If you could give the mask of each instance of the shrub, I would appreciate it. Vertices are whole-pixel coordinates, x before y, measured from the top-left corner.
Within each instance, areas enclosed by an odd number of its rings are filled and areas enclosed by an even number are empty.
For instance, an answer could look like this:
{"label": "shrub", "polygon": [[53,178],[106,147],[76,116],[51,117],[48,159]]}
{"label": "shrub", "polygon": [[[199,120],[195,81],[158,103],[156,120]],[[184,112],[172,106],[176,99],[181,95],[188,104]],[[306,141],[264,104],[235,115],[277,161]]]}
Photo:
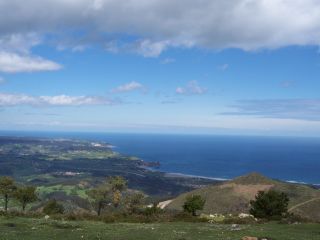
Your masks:
{"label": "shrub", "polygon": [[58,203],[55,199],[52,199],[51,201],[50,199],[44,207],[43,210],[44,213],[49,215],[52,214],[63,214],[64,210],[64,209],[63,205]]}
{"label": "shrub", "polygon": [[251,206],[250,213],[257,218],[274,219],[274,220],[279,219],[280,219],[287,214],[289,199],[285,193],[272,190],[271,190],[267,192],[261,191],[260,190],[256,196],[255,200],[250,201]]}
{"label": "shrub", "polygon": [[202,210],[204,206],[205,202],[205,198],[204,200],[200,195],[192,195],[187,197],[185,202],[183,206],[184,211],[190,213],[192,213],[193,216],[196,216],[196,211],[198,210]]}
{"label": "shrub", "polygon": [[154,204],[153,203],[152,207],[149,207],[145,208],[144,212],[143,213],[148,216],[151,216],[158,215],[164,212],[164,210],[156,206],[158,205]]}

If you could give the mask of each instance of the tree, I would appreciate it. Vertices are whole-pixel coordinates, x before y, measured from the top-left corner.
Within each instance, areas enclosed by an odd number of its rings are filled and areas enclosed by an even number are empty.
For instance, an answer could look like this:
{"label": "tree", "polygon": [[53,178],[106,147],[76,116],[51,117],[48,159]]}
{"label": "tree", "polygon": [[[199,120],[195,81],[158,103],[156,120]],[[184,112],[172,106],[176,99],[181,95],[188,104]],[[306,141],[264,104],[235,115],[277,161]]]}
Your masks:
{"label": "tree", "polygon": [[116,177],[111,177],[107,178],[105,182],[92,189],[88,192],[88,195],[92,198],[95,205],[96,205],[97,211],[98,216],[100,216],[101,212],[105,206],[109,204],[113,204],[116,208],[118,207],[122,199],[122,191],[124,191],[127,187],[127,182],[123,177],[119,176],[114,176]]}
{"label": "tree", "polygon": [[51,199],[51,201],[50,199],[44,207],[43,210],[44,213],[49,215],[50,214],[63,214],[64,210],[64,209],[63,205],[58,203],[55,199]]}
{"label": "tree", "polygon": [[187,197],[185,202],[183,206],[184,211],[189,212],[187,213],[192,213],[193,216],[196,216],[196,211],[198,210],[202,210],[205,204],[205,199],[204,199],[199,195],[192,195]]}
{"label": "tree", "polygon": [[25,186],[23,187],[19,187],[15,193],[15,197],[21,205],[23,211],[25,211],[27,204],[37,201],[38,199],[36,192],[36,187],[30,186]]}
{"label": "tree", "polygon": [[269,190],[268,192],[260,191],[258,193],[255,198],[255,200],[250,201],[251,206],[250,213],[255,216],[255,217],[260,218],[272,219],[281,218],[287,213],[288,209],[289,200],[288,196],[284,193],[282,192],[278,192],[274,190]]}
{"label": "tree", "polygon": [[0,194],[3,196],[4,200],[4,206],[5,212],[7,212],[9,200],[11,196],[13,196],[17,188],[13,179],[9,177],[5,176],[4,177],[0,177]]}
{"label": "tree", "polygon": [[119,205],[121,201],[122,197],[122,191],[124,191],[127,187],[127,182],[123,177],[119,176],[113,176],[115,177],[111,177],[107,179],[108,184],[110,184],[113,195],[113,200],[112,198],[113,205],[117,208]]}
{"label": "tree", "polygon": [[138,210],[142,208],[143,204],[143,201],[145,197],[143,193],[137,192],[132,194],[131,194],[127,196],[125,200],[126,206],[127,209],[130,214],[138,212]]}
{"label": "tree", "polygon": [[88,193],[89,196],[93,199],[94,203],[96,206],[98,216],[102,215],[101,214],[102,209],[109,203],[111,202],[111,198],[110,196],[112,191],[111,188],[110,184],[106,183],[104,183],[91,190]]}

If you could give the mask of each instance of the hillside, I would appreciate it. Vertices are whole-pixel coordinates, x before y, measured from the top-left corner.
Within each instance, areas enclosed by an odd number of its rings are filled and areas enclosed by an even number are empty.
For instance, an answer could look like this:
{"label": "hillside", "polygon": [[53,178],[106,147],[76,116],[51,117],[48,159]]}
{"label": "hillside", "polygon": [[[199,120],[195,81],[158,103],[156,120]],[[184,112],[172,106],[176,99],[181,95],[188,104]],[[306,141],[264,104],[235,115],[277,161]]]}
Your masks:
{"label": "hillside", "polygon": [[211,214],[216,213],[227,214],[231,213],[235,214],[240,213],[245,213],[249,211],[249,202],[254,198],[258,191],[265,191],[272,189],[284,192],[290,197],[289,210],[294,213],[304,217],[320,221],[320,191],[309,186],[300,184],[294,184],[270,179],[257,173],[251,173],[251,174],[237,178],[233,180],[221,183],[217,185],[211,185],[182,194],[173,200],[166,208],[180,211],[187,195],[196,194],[200,195],[206,199],[206,203],[204,208],[203,213]]}

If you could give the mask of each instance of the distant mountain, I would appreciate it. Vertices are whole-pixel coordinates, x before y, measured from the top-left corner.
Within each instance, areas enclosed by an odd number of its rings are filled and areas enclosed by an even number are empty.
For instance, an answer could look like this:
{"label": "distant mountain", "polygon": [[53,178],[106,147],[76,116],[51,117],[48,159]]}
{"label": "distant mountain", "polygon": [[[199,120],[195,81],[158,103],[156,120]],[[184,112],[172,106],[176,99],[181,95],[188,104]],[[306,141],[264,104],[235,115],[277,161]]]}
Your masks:
{"label": "distant mountain", "polygon": [[258,191],[266,191],[272,189],[286,193],[290,199],[289,207],[289,211],[306,218],[320,221],[320,191],[310,186],[298,184],[289,183],[271,179],[257,173],[253,173],[236,178],[230,181],[224,182],[219,184],[211,185],[182,194],[173,200],[167,207],[168,209],[181,210],[182,206],[185,201],[186,196],[194,194],[200,195],[206,199],[206,203],[204,207],[203,213],[212,214],[217,213],[226,214],[233,213],[231,214],[247,213],[250,208],[249,201],[254,199]]}

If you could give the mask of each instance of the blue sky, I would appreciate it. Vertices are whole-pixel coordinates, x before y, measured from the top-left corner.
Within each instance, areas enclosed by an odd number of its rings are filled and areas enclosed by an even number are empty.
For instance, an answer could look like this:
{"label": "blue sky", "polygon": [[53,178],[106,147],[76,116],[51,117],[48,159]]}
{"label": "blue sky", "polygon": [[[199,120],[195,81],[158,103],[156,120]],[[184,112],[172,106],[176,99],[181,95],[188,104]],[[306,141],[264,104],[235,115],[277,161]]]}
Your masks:
{"label": "blue sky", "polygon": [[[0,0],[2,6],[0,13],[0,130],[78,131],[187,133],[236,134],[319,136],[320,132],[320,57],[319,53],[320,33],[320,4],[312,0],[298,1],[273,0],[269,1],[232,0],[227,3],[220,1],[149,1],[80,0],[50,1],[31,0],[28,7],[17,0],[10,1]],[[5,13],[17,8],[21,10],[9,16]]]}

